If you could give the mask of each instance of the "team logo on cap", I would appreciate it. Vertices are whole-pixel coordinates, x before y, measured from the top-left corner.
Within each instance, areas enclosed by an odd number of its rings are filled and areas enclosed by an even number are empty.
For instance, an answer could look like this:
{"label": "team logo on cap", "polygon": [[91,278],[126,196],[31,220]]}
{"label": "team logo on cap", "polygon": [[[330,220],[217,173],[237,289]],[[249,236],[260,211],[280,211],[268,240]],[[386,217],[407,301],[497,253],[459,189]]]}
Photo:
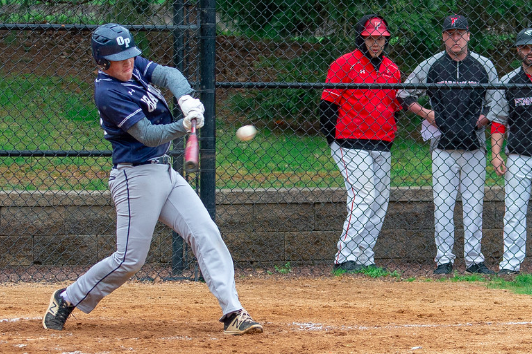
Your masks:
{"label": "team logo on cap", "polygon": [[455,24],[455,23],[458,19],[458,17],[451,17],[451,24],[454,28]]}

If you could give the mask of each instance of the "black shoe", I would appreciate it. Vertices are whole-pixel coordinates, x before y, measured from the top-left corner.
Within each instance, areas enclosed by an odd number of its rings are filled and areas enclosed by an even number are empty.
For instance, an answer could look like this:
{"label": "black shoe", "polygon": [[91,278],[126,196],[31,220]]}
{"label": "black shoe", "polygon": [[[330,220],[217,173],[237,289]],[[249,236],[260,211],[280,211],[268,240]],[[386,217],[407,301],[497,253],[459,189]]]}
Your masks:
{"label": "black shoe", "polygon": [[516,270],[506,269],[502,269],[497,273],[500,275],[515,275],[520,273],[520,271]]}
{"label": "black shoe", "polygon": [[56,291],[52,294],[49,306],[46,312],[42,322],[45,329],[63,330],[64,325],[67,319],[74,309],[75,307],[71,305],[63,299],[60,294],[65,290],[64,288]]}
{"label": "black shoe", "polygon": [[366,268],[364,265],[358,264],[356,262],[352,261],[348,261],[338,264],[334,264],[333,269],[333,271],[342,270],[348,272],[355,272],[360,271]]}
{"label": "black shoe", "polygon": [[231,314],[223,320],[224,324],[224,334],[231,335],[238,335],[256,333],[263,333],[263,327],[259,323],[254,321],[248,313],[244,310],[240,310]]}
{"label": "black shoe", "polygon": [[453,268],[453,264],[451,262],[439,265],[438,266],[434,271],[433,274],[449,274],[452,272]]}
{"label": "black shoe", "polygon": [[471,266],[466,269],[466,272],[470,273],[487,274],[494,274],[496,273],[485,266],[484,262],[482,262],[480,263],[471,265]]}

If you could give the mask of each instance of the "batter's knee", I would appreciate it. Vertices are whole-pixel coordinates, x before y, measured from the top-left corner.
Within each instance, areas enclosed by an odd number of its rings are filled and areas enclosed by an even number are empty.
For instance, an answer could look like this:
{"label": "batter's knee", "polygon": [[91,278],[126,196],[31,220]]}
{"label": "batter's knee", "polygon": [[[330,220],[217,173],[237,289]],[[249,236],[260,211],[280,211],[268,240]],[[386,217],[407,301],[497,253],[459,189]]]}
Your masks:
{"label": "batter's knee", "polygon": [[143,260],[136,259],[132,257],[123,257],[123,254],[122,257],[116,258],[115,259],[116,264],[117,262],[117,267],[116,271],[125,273],[131,276],[138,272],[141,269],[145,262],[145,258],[141,259]]}

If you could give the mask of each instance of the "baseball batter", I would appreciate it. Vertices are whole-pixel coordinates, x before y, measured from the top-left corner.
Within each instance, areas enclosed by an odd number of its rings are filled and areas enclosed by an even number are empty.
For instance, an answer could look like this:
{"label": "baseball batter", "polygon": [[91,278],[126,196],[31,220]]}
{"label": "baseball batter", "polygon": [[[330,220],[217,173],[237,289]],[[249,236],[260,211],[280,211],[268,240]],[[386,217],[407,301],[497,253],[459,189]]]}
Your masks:
{"label": "baseball batter", "polygon": [[[396,90],[384,89],[325,89],[322,94],[320,105],[320,116],[321,130],[329,143],[332,155],[344,179],[347,192],[347,215],[339,241],[333,269],[354,272],[375,266],[373,250],[383,224],[389,201],[390,189],[391,149],[397,128],[394,113],[401,108],[396,99]],[[371,14],[362,17],[357,24],[356,50],[342,56],[332,63],[328,71],[326,82],[331,83],[400,83],[400,72],[396,64],[383,54],[390,37],[386,21],[378,15]]]}
{"label": "baseball batter", "polygon": [[[159,65],[140,56],[141,52],[136,46],[133,38],[127,29],[117,24],[107,24],[97,28],[92,36],[92,48],[93,56],[100,69],[96,78],[94,94],[105,139],[111,142],[113,167],[109,179],[109,186],[117,213],[117,249],[111,256],[99,262],[66,289],[59,289],[52,294],[50,304],[43,319],[43,328],[62,330],[68,317],[75,308],[87,313],[91,312],[101,300],[123,284],[139,270],[145,262],[156,224],[159,220],[180,234],[192,248],[209,289],[218,300],[222,310],[221,320],[224,324],[224,333],[236,335],[263,331],[262,326],[251,318],[241,305],[236,291],[232,258],[221,237],[220,232],[197,195],[184,179],[171,166],[168,152],[171,140],[184,135],[190,130],[192,118],[197,120],[197,129],[204,125],[204,108],[201,102],[189,95],[193,91],[186,79],[177,69]],[[162,93],[151,84],[168,88],[178,100],[184,118],[173,123],[171,113]]]}
{"label": "baseball batter", "polygon": [[[497,174],[505,177],[505,202],[504,231],[504,249],[503,258],[499,265],[499,275],[519,274],[521,265],[525,258],[526,250],[527,226],[526,218],[529,201],[531,196],[532,176],[532,89],[530,85],[532,80],[532,28],[526,28],[519,33],[515,43],[518,55],[522,61],[522,65],[502,78],[501,83],[528,84],[528,88],[509,89],[502,92],[498,91],[495,101],[499,103],[494,107],[494,113],[488,117],[493,121],[491,130],[492,150],[492,163]],[[508,136],[506,147],[507,162],[506,165],[501,155],[506,131]]]}

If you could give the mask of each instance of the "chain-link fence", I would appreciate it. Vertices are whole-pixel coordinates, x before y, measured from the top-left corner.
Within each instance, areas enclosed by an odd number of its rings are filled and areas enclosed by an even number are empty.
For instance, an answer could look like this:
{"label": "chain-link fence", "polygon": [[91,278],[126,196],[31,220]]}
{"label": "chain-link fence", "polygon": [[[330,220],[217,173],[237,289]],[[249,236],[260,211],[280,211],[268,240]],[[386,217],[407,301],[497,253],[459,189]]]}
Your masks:
{"label": "chain-link fence", "polygon": [[[196,2],[142,0],[92,1],[0,1],[0,44],[2,48],[0,146],[0,280],[72,279],[115,250],[115,212],[107,187],[112,147],[104,139],[92,94],[97,69],[90,52],[90,35],[98,25],[114,21],[130,29],[145,58],[182,70],[206,106],[206,125],[201,132],[201,160],[199,173],[183,172],[183,138],[173,142],[174,168],[182,173],[199,194],[216,221],[239,269],[274,272],[330,271],[335,263],[338,269],[359,270],[375,264],[391,270],[424,274],[453,270],[487,271],[527,269],[525,253],[532,145],[529,139],[532,89],[526,73],[532,76],[530,48],[526,43],[516,48],[517,33],[531,26],[532,4],[526,1],[399,1],[330,2],[281,0]],[[199,277],[195,259],[180,237],[161,224],[156,228],[149,257],[138,278]],[[238,126],[254,124],[259,132],[252,141],[239,141],[234,134]],[[176,102],[167,91],[167,102]]]}

